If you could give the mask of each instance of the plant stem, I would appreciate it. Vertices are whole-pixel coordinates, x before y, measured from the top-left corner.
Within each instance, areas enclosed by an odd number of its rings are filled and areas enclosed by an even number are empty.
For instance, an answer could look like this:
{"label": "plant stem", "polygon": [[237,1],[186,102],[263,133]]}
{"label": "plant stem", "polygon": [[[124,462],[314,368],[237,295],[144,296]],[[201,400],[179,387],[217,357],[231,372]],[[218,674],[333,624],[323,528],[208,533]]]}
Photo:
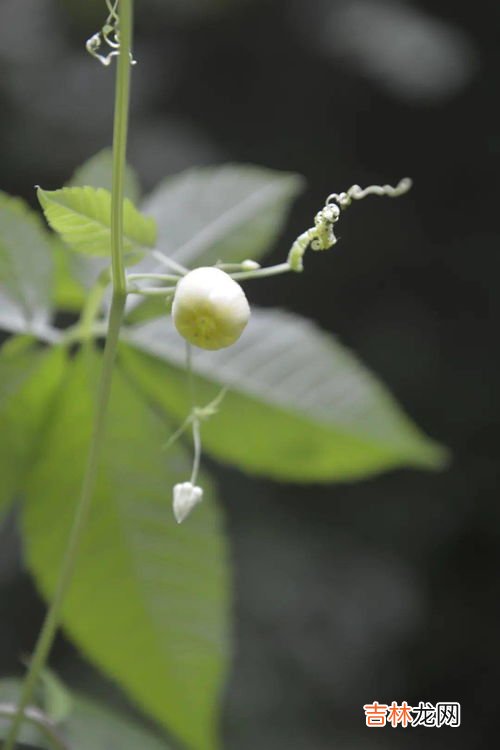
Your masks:
{"label": "plant stem", "polygon": [[277,265],[258,269],[251,271],[243,271],[234,273],[230,273],[231,278],[238,280],[243,280],[259,278],[268,277],[288,272],[292,270],[288,262],[285,262]]}
{"label": "plant stem", "polygon": [[127,280],[132,282],[138,280],[146,280],[167,281],[176,283],[182,278],[178,275],[165,274],[151,273],[133,273],[128,275]]}
{"label": "plant stem", "polygon": [[113,169],[111,211],[111,242],[113,290],[126,296],[126,280],[123,259],[123,218],[124,184],[126,164],[126,152],[128,129],[128,118],[130,95],[130,80],[132,33],[132,12],[133,0],[120,0],[119,5],[120,51],[118,58],[115,98],[113,145]]}
{"label": "plant stem", "polygon": [[137,295],[154,297],[155,296],[169,296],[175,294],[176,287],[156,287],[134,288],[134,285],[130,285],[128,289],[128,293]]}
{"label": "plant stem", "polygon": [[111,253],[113,294],[92,434],[86,469],[81,492],[54,596],[47,613],[23,685],[16,712],[4,745],[4,750],[13,750],[22,723],[36,684],[48,658],[59,625],[65,597],[73,576],[80,544],[90,510],[95,487],[100,456],[105,434],[105,428],[114,364],[126,299],[126,283],[122,249],[123,243],[123,202],[130,91],[130,67],[132,32],[132,12],[133,0],[119,0],[120,50],[117,60],[113,144],[113,170],[111,220]]}

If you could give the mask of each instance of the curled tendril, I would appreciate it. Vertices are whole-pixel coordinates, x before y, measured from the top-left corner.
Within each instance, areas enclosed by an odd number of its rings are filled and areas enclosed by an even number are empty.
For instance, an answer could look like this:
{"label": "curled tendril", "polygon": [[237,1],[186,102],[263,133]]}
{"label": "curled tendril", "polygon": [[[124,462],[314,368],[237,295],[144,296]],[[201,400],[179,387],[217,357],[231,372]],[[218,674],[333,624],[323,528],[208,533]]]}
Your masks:
{"label": "curled tendril", "polygon": [[373,185],[363,189],[358,185],[353,185],[345,192],[331,194],[327,197],[324,208],[316,214],[314,226],[300,235],[294,243],[289,253],[287,261],[291,270],[299,272],[303,270],[303,256],[308,247],[316,251],[325,250],[335,246],[337,239],[333,230],[334,225],[339,219],[342,210],[350,206],[353,200],[360,200],[369,195],[375,195],[393,197],[398,197],[409,191],[412,185],[412,179],[405,177],[396,186],[384,185]]}
{"label": "curled tendril", "polygon": [[393,197],[398,197],[404,194],[410,190],[412,186],[412,180],[405,176],[396,186],[386,185],[373,185],[363,189],[358,185],[351,186],[347,191],[339,194],[333,193],[329,195],[326,201],[326,205],[337,204],[343,209],[351,205],[352,200],[359,200],[364,198],[369,195],[375,195]]}
{"label": "curled tendril", "polygon": [[[86,43],[86,48],[89,53],[102,64],[107,67],[111,64],[113,58],[119,55],[120,51],[119,18],[118,8],[119,6],[119,0],[105,0],[108,11],[108,16],[101,30],[97,32],[88,39]],[[130,61],[133,66],[136,62],[130,54]],[[107,54],[103,54],[102,50],[109,50]]]}
{"label": "curled tendril", "polygon": [[118,23],[119,18],[118,13],[118,8],[119,0],[105,0],[109,12],[108,21],[111,19]]}

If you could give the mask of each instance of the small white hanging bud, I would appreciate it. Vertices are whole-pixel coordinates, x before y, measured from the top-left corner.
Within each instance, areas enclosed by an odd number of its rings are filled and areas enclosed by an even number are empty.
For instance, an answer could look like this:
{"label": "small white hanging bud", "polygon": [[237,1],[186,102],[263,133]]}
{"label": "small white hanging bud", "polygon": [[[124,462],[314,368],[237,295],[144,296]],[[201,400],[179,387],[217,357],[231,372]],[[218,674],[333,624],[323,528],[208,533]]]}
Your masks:
{"label": "small white hanging bud", "polygon": [[173,489],[173,510],[175,518],[178,524],[182,523],[192,511],[195,506],[201,502],[203,495],[203,488],[194,485],[190,482],[185,482],[176,484]]}
{"label": "small white hanging bud", "polygon": [[177,331],[190,343],[204,349],[215,350],[230,346],[238,340],[247,324],[250,316],[250,308],[242,287],[222,270],[215,267],[201,267],[190,272],[178,282],[172,308],[172,316]]}

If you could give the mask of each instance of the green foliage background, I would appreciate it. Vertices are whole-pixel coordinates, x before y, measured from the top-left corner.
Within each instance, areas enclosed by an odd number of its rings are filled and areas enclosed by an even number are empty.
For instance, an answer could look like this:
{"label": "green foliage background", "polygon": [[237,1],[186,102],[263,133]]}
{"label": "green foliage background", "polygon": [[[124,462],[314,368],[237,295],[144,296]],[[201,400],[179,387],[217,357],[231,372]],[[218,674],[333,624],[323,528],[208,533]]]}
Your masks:
{"label": "green foliage background", "polygon": [[[172,486],[189,476],[189,456],[179,444],[164,453],[161,446],[189,412],[183,347],[162,305],[130,304],[116,371],[106,437],[92,514],[78,560],[78,570],[64,609],[63,627],[84,654],[122,687],[139,707],[172,735],[196,750],[211,750],[218,746],[218,711],[231,651],[231,580],[226,537],[217,504],[217,493],[208,475],[202,479],[206,500],[181,529],[174,522],[170,507]],[[0,281],[2,285],[1,325],[13,335],[0,351],[0,404],[3,513],[17,496],[22,499],[22,530],[27,563],[44,597],[52,595],[78,495],[92,429],[97,378],[101,362],[102,325],[62,329],[54,325],[56,311],[79,313],[87,290],[98,281],[109,246],[109,153],[104,151],[78,170],[66,189],[37,192],[53,234],[40,222],[40,217],[20,201],[3,195],[0,202]],[[281,311],[254,309],[251,322],[240,342],[223,353],[196,353],[194,364],[198,402],[209,402],[223,385],[229,389],[220,411],[203,429],[204,450],[214,458],[256,476],[296,482],[320,482],[360,478],[397,466],[440,468],[446,452],[419,431],[380,382],[330,334],[302,317]],[[302,183],[299,177],[241,164],[191,170],[166,181],[141,202],[142,213],[128,200],[125,209],[127,249],[136,268],[154,270],[159,263],[146,249],[155,246],[189,267],[262,256],[279,232]],[[129,194],[138,197],[138,180],[129,169]],[[87,746],[76,739],[75,750]],[[90,708],[86,722],[94,724]],[[325,253],[324,263],[335,259]]]}

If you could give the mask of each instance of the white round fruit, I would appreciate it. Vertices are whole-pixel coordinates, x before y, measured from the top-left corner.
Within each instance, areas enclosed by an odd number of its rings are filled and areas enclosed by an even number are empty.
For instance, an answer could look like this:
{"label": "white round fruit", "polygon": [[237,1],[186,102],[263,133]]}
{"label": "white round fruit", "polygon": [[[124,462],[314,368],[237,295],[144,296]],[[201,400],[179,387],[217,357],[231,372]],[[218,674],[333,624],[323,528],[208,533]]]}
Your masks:
{"label": "white round fruit", "polygon": [[248,322],[250,315],[250,308],[246,297],[241,286],[222,270],[215,267],[200,267],[190,272],[178,282],[172,306],[172,316],[177,331],[190,343],[204,349],[215,350],[231,346],[239,339]]}

